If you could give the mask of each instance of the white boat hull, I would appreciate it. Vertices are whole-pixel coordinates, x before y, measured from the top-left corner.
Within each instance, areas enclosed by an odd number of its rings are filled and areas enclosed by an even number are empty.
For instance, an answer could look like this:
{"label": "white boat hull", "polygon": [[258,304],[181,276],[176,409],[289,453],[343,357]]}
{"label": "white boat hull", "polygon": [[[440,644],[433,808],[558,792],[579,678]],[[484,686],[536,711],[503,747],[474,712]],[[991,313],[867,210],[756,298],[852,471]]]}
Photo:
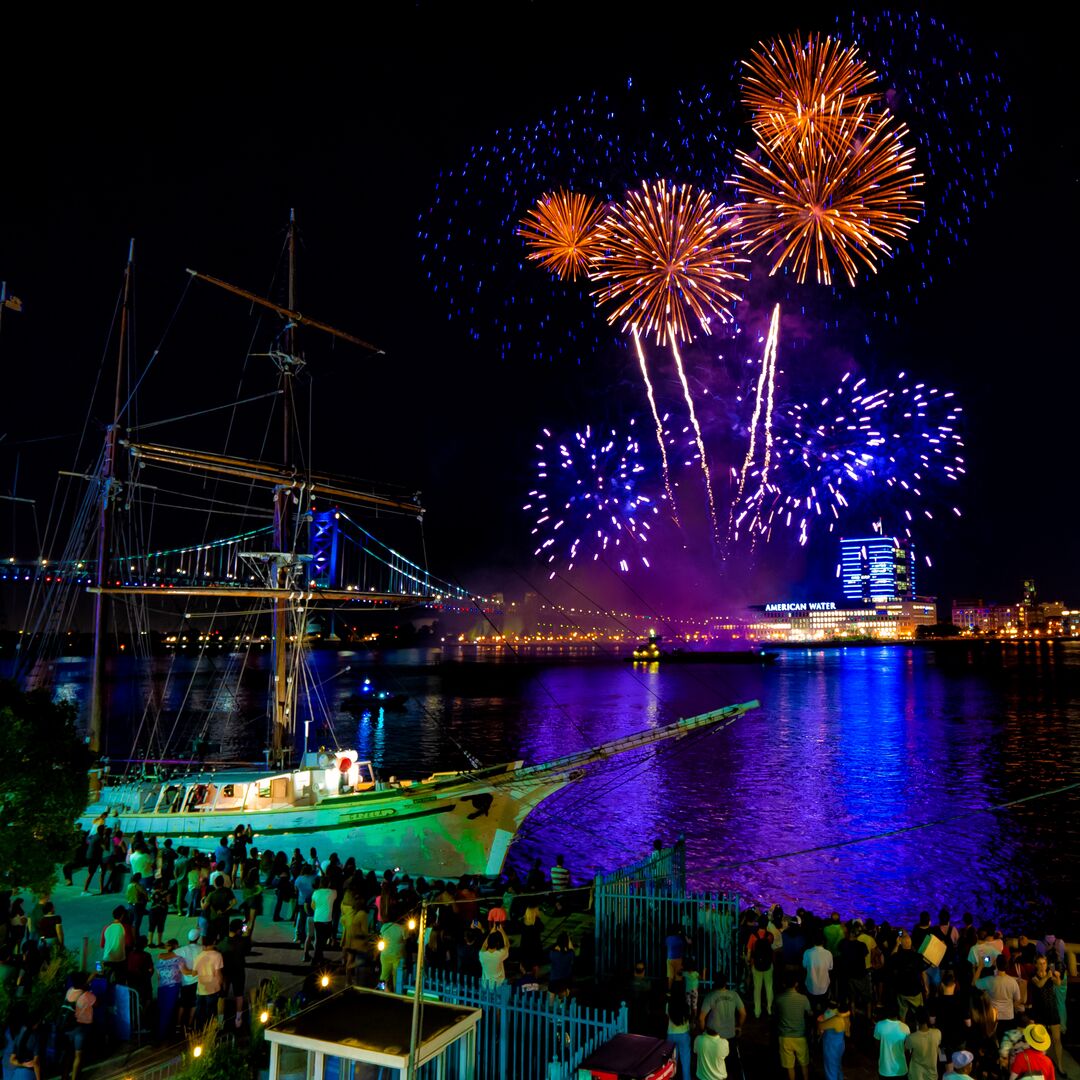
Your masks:
{"label": "white boat hull", "polygon": [[313,846],[323,861],[334,851],[343,861],[351,856],[361,868],[381,871],[394,867],[431,878],[500,874],[511,842],[526,816],[543,800],[572,781],[565,773],[542,782],[461,785],[439,796],[389,791],[385,798],[333,799],[311,807],[292,806],[260,811],[192,813],[140,813],[131,811],[123,804],[123,787],[106,792],[106,798],[88,808],[79,824],[88,829],[105,819],[110,827],[120,827],[127,836],[139,831],[162,838],[172,838],[174,847],[185,845],[211,851],[220,839],[242,825],[252,826],[256,848],[289,852],[298,847],[305,856]]}

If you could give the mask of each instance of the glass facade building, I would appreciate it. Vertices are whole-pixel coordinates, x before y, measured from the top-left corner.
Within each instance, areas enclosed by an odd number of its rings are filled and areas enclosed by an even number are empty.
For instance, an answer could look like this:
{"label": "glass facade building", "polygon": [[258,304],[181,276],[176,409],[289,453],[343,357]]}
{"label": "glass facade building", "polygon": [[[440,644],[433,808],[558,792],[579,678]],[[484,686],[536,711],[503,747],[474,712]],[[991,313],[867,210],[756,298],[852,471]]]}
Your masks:
{"label": "glass facade building", "polygon": [[914,546],[910,540],[878,535],[871,537],[841,539],[840,574],[842,591],[846,600],[862,603],[892,600],[912,600],[915,596]]}

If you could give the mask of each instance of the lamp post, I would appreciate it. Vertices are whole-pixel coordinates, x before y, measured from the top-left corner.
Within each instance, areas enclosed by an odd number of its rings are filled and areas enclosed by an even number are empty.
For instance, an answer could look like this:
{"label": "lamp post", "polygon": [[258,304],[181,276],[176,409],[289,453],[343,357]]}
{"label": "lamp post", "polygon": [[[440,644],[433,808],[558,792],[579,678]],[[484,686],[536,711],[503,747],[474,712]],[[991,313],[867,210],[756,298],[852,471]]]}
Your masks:
{"label": "lamp post", "polygon": [[427,900],[421,902],[418,924],[418,943],[409,1052],[406,1080],[416,1080],[418,1073],[418,1056],[420,1033],[420,1019],[422,1004],[422,984],[424,957],[424,937],[425,933]]}

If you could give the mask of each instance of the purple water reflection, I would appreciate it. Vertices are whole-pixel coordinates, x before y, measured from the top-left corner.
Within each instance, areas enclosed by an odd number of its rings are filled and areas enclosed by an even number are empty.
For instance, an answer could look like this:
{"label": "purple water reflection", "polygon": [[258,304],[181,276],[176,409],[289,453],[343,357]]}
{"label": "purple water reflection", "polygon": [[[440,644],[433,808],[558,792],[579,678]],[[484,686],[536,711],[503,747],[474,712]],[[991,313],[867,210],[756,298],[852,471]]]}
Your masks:
{"label": "purple water reflection", "polygon": [[[1080,856],[1080,793],[1075,792],[990,815],[975,810],[1068,783],[1080,774],[1080,648],[1066,645],[1055,654],[1033,650],[993,657],[958,649],[885,648],[784,652],[773,668],[681,666],[643,670],[619,663],[460,665],[434,667],[427,653],[315,654],[315,666],[324,681],[348,664],[352,672],[326,685],[339,705],[369,673],[386,689],[411,695],[405,711],[335,721],[337,735],[388,774],[409,775],[467,764],[454,740],[486,762],[518,757],[536,762],[685,715],[756,697],[764,706],[727,730],[672,743],[594,768],[585,780],[544,803],[528,821],[511,854],[517,865],[563,852],[575,876],[612,868],[644,854],[654,837],[686,833],[693,884],[734,888],[746,898],[910,921],[922,907],[1002,917],[1008,926],[1041,928],[1044,911],[1056,910],[1054,929],[1067,935],[1080,928],[1071,871]],[[161,658],[147,666],[118,661],[113,670],[114,753],[138,724],[148,688],[165,689],[164,674],[172,666],[163,726],[187,692],[197,709],[209,709],[215,699],[210,675],[191,676],[191,660]],[[229,753],[256,757],[265,735],[264,670],[253,670],[209,722],[210,735]],[[832,850],[767,861],[754,860],[945,817],[949,823]],[[85,697],[86,664],[62,664],[64,693]],[[243,722],[226,722],[225,711],[236,707]],[[219,675],[230,663],[221,655],[212,662]]]}

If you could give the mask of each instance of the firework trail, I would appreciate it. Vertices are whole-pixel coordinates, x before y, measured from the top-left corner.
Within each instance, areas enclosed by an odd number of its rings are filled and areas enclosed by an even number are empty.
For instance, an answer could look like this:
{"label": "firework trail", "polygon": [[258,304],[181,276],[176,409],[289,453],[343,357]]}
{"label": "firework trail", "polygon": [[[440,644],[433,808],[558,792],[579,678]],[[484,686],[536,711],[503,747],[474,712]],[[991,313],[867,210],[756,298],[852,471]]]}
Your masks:
{"label": "firework trail", "polygon": [[671,485],[669,464],[665,442],[663,423],[658,411],[653,388],[649,375],[645,357],[636,328],[633,329],[633,337],[642,377],[655,425],[656,435],[661,455],[663,481],[673,519],[676,525],[680,525],[677,505]]}
{"label": "firework trail", "polygon": [[756,388],[754,411],[752,416],[748,449],[739,477],[733,509],[742,499],[748,472],[756,460],[756,447],[757,431],[762,408],[762,401],[766,401],[764,422],[762,426],[765,449],[764,459],[761,472],[761,484],[767,483],[773,442],[772,425],[776,364],[780,317],[780,304],[775,304],[763,352],[761,368]]}
{"label": "firework trail", "polygon": [[741,298],[733,288],[747,277],[737,268],[744,261],[731,241],[732,222],[723,204],[714,204],[710,193],[685,185],[670,185],[664,180],[652,182],[643,181],[640,190],[629,191],[624,202],[612,206],[600,227],[601,253],[589,276],[602,285],[594,294],[598,304],[612,303],[609,324],[621,320],[634,337],[643,373],[648,378],[639,338],[641,333],[654,334],[659,345],[669,343],[696,438],[705,483],[714,540],[718,531],[716,509],[704,441],[677,340],[691,341],[694,336],[691,319],[708,335],[713,316],[725,322],[731,318],[731,306]]}

